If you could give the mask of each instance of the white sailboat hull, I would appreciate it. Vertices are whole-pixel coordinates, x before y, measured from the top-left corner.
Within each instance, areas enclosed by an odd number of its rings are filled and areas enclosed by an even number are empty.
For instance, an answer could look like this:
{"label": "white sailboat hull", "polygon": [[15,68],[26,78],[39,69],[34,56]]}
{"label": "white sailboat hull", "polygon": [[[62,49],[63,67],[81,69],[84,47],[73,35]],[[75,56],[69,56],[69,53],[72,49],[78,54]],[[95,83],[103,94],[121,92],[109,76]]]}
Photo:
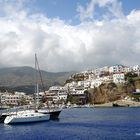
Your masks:
{"label": "white sailboat hull", "polygon": [[20,114],[7,116],[4,121],[5,124],[22,123],[26,123],[35,122],[45,121],[49,120],[50,116],[49,114],[34,113],[26,113],[24,114]]}

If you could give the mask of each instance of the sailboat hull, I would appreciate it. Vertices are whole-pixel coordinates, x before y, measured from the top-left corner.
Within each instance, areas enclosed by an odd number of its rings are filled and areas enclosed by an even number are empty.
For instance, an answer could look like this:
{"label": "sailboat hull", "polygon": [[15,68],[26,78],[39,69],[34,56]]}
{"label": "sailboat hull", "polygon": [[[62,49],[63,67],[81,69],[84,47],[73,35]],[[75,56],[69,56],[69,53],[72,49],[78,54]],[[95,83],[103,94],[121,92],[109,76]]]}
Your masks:
{"label": "sailboat hull", "polygon": [[50,116],[50,120],[54,120],[59,118],[59,114],[60,114],[62,110],[60,109],[39,109],[38,112],[44,114],[49,114]]}
{"label": "sailboat hull", "polygon": [[25,123],[38,122],[45,121],[49,120],[50,116],[49,114],[34,113],[30,113],[32,114],[20,114],[7,116],[4,121],[5,124],[9,124],[20,123]]}
{"label": "sailboat hull", "polygon": [[[55,120],[58,119],[61,112],[61,109],[51,110],[46,109],[45,109],[38,110],[38,113],[40,113],[44,114],[49,115],[49,119],[51,120]],[[9,114],[7,113],[5,113],[0,116],[0,123],[3,123],[6,118],[7,117],[12,115],[16,115],[16,112],[13,112]],[[20,114],[20,111],[19,112]],[[30,112],[31,112],[31,111],[30,110]]]}
{"label": "sailboat hull", "polygon": [[0,123],[3,123],[5,119],[8,115],[1,115],[0,118]]}
{"label": "sailboat hull", "polygon": [[59,118],[59,114],[61,113],[61,109],[60,111],[56,111],[50,112],[50,120],[54,120]]}

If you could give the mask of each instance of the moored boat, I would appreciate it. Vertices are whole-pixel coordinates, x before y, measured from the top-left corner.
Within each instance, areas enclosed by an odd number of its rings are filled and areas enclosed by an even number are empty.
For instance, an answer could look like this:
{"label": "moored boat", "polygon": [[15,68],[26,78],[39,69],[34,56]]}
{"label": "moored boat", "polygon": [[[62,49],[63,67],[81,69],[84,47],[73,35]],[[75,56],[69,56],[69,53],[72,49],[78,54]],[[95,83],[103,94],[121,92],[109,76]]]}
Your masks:
{"label": "moored boat", "polygon": [[43,108],[45,109],[39,109],[38,112],[44,114],[50,114],[50,120],[54,120],[59,118],[59,114],[61,113],[62,109],[58,108],[50,109]]}
{"label": "moored boat", "polygon": [[50,116],[49,114],[44,114],[36,112],[27,112],[23,113],[19,113],[12,115],[7,116],[4,121],[5,124],[9,124],[20,123],[27,123],[36,122],[45,121],[49,120]]}
{"label": "moored boat", "polygon": [[[62,110],[61,108],[56,108],[58,109],[54,108],[52,110],[48,104],[47,108],[39,109],[39,100],[35,100],[35,106],[34,108],[35,110],[31,109],[30,112],[31,110],[35,111],[36,110],[36,113],[40,113],[40,114],[49,116],[49,119],[58,119],[59,115]],[[38,96],[38,90],[39,92],[38,86],[38,82],[37,84],[38,80],[38,75],[40,76],[42,87],[45,94],[45,92],[43,82],[42,77],[39,66],[36,54],[35,55],[35,66],[36,72],[40,72],[38,73],[36,73],[36,77],[35,80],[36,78],[35,89],[35,94],[36,92]],[[0,118],[0,122],[4,122],[4,120],[6,120],[8,118],[14,118],[15,120],[15,116],[16,114],[20,114],[21,117],[21,115],[20,110],[17,109],[16,111],[9,111],[5,113],[1,113]],[[25,109],[23,110],[25,111],[29,110],[30,107],[28,105],[28,109]],[[24,118],[24,120],[26,116],[25,114]]]}
{"label": "moored boat", "polygon": [[[58,119],[59,117],[60,112],[61,114],[62,109],[58,108],[50,109],[44,108],[42,109],[38,109],[37,112],[43,114],[48,114],[49,115],[49,119],[52,120]],[[23,111],[14,111],[8,112],[10,111],[2,113],[1,112],[0,119],[0,123],[3,123],[6,117],[9,116],[19,114],[22,112],[23,112]],[[34,110],[26,110],[27,113],[27,111],[32,112],[34,112]],[[25,109],[24,111],[24,112],[25,112]]]}
{"label": "moored boat", "polygon": [[[46,100],[47,105],[48,106],[42,109],[40,109],[37,107],[37,110],[39,113],[48,114],[50,115],[50,119],[53,120],[54,119],[58,119],[60,112],[61,114],[62,109],[60,108],[51,108],[49,104],[48,105],[48,100]],[[36,83],[39,75],[40,78],[40,83],[41,83],[44,94],[46,95],[44,85],[42,76],[39,65],[36,53],[35,56],[35,68],[37,73],[38,70],[38,74],[36,73]],[[39,92],[37,91],[39,91],[39,87],[37,86],[39,86],[37,82],[36,85],[36,89],[35,87],[36,91],[38,97]],[[39,102],[37,99],[37,106],[39,106],[38,104]]]}

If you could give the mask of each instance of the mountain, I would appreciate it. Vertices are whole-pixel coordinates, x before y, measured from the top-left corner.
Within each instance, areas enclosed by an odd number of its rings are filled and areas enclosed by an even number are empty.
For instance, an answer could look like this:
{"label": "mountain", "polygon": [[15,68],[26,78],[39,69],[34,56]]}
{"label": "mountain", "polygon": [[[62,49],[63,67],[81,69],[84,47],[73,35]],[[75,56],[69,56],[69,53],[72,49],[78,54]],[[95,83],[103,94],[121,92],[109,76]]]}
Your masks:
{"label": "mountain", "polygon": [[[25,66],[23,67],[19,67],[1,68],[0,71],[0,86],[2,87],[4,87],[2,86],[10,88],[9,87],[14,90],[20,91],[24,91],[28,93],[29,92],[33,92],[35,84],[35,74],[36,70],[34,68]],[[41,70],[41,72],[45,89],[47,89],[51,86],[56,85],[63,85],[68,77],[74,72],[60,72],[56,73],[48,72]]]}

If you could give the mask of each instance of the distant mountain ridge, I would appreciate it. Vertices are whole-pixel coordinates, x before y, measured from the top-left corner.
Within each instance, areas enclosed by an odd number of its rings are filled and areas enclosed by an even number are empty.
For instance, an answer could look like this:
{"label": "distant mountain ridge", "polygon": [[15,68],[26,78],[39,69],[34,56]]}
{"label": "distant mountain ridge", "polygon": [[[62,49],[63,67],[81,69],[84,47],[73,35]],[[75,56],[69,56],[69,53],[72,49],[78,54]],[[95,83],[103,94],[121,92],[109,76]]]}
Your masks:
{"label": "distant mountain ridge", "polygon": [[[20,90],[20,86],[23,92],[25,86],[25,90],[29,88],[29,91],[33,91],[30,88],[30,87],[33,88],[35,84],[35,74],[36,70],[34,68],[26,66],[22,67],[18,67],[2,68],[0,70],[0,86],[10,87],[16,90],[16,89]],[[75,72],[59,72],[55,73],[51,72],[48,72],[41,70],[41,73],[43,78],[43,82],[45,86],[46,90],[47,89],[51,86],[56,85],[63,85],[66,80],[67,80],[70,75],[74,73]]]}

